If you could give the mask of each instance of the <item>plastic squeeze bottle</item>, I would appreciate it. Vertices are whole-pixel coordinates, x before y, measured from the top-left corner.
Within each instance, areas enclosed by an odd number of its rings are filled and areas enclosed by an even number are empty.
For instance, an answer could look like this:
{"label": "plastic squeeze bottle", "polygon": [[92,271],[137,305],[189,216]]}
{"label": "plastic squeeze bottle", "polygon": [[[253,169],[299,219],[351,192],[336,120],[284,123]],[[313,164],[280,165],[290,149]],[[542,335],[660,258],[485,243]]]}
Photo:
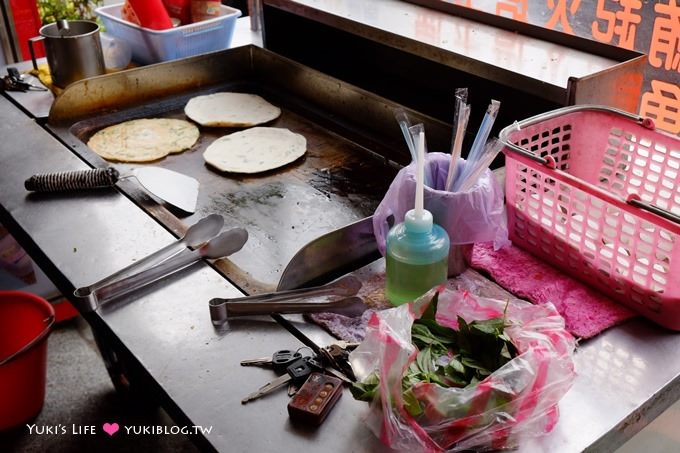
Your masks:
{"label": "plastic squeeze bottle", "polygon": [[392,305],[399,305],[413,301],[437,285],[446,282],[448,273],[448,258],[450,242],[447,232],[440,226],[434,223],[432,214],[423,207],[424,145],[424,135],[421,130],[418,143],[416,181],[416,197],[415,208],[407,212],[403,222],[396,225],[389,231],[386,240],[386,297]]}

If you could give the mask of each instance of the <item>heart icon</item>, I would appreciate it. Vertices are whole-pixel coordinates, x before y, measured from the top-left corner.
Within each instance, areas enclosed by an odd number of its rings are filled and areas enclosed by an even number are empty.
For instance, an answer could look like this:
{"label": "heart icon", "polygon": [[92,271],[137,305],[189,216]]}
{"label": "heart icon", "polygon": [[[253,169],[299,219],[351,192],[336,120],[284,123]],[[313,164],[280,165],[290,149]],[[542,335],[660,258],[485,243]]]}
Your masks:
{"label": "heart icon", "polygon": [[109,436],[113,436],[115,433],[119,431],[119,427],[118,423],[104,423],[103,425],[103,429]]}

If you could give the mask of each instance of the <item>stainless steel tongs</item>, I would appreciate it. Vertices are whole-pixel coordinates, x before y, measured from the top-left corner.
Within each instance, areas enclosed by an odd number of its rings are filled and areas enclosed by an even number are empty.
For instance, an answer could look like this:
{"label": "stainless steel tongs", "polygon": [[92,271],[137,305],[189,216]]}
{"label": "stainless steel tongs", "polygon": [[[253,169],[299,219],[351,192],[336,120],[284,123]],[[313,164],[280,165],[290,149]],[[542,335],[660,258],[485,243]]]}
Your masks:
{"label": "stainless steel tongs", "polygon": [[[247,240],[248,236],[247,231],[241,228],[233,228],[219,233],[223,226],[224,220],[220,215],[213,214],[204,218],[189,228],[184,236],[176,241],[129,266],[89,286],[78,288],[74,292],[78,309],[82,312],[94,311],[100,306],[113,299],[133,291],[189,266],[202,258],[214,259],[230,255],[241,249]],[[198,247],[192,251],[189,247]]]}
{"label": "stainless steel tongs", "polygon": [[214,325],[222,325],[232,317],[278,313],[285,314],[290,313],[331,312],[353,317],[362,314],[367,308],[362,298],[355,295],[363,285],[356,276],[346,275],[327,284],[308,288],[287,290],[257,295],[226,299],[218,298],[211,299],[209,303],[210,315]]}

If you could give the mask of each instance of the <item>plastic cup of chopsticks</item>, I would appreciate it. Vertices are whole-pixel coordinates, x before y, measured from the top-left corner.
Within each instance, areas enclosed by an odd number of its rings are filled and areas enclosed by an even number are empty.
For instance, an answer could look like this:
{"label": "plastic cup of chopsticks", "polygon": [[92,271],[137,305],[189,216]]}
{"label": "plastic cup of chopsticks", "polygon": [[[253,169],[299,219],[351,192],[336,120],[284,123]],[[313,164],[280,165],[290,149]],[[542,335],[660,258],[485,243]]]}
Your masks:
{"label": "plastic cup of chopsticks", "polygon": [[[503,190],[492,172],[488,168],[480,175],[475,184],[467,190],[456,193],[444,190],[451,160],[450,154],[432,152],[425,155],[425,169],[432,177],[432,185],[424,187],[424,207],[432,213],[434,222],[446,230],[450,238],[449,267],[449,278],[464,272],[468,265],[473,245],[478,242],[493,242],[499,246],[507,243],[507,224]],[[386,238],[391,226],[403,221],[406,212],[414,207],[416,180],[416,165],[413,163],[400,170],[373,215],[374,234],[380,251],[384,256]],[[466,162],[461,158],[457,166],[457,172],[464,171]]]}

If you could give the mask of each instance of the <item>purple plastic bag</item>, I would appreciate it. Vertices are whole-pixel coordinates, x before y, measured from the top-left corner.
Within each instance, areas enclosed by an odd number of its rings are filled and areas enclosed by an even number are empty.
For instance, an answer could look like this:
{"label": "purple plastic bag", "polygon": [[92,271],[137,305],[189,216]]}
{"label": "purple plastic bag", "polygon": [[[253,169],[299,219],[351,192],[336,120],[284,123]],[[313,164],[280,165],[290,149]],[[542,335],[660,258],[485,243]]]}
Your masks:
{"label": "purple plastic bag", "polygon": [[[496,178],[490,170],[485,171],[474,186],[466,192],[454,193],[442,190],[445,186],[451,156],[448,154],[433,152],[425,154],[425,172],[429,172],[435,188],[425,186],[424,199],[424,207],[432,213],[435,223],[443,227],[449,235],[451,246],[449,257],[449,277],[459,274],[466,267],[461,262],[463,256],[468,253],[475,242],[492,242],[497,250],[508,243],[507,219],[504,202],[504,193]],[[386,194],[373,215],[373,229],[380,252],[384,257],[386,246],[386,238],[391,225],[402,222],[407,211],[414,208],[416,183],[414,162],[400,170],[391,184]],[[456,168],[459,174],[466,163],[462,158]],[[387,221],[393,215],[393,224]]]}

